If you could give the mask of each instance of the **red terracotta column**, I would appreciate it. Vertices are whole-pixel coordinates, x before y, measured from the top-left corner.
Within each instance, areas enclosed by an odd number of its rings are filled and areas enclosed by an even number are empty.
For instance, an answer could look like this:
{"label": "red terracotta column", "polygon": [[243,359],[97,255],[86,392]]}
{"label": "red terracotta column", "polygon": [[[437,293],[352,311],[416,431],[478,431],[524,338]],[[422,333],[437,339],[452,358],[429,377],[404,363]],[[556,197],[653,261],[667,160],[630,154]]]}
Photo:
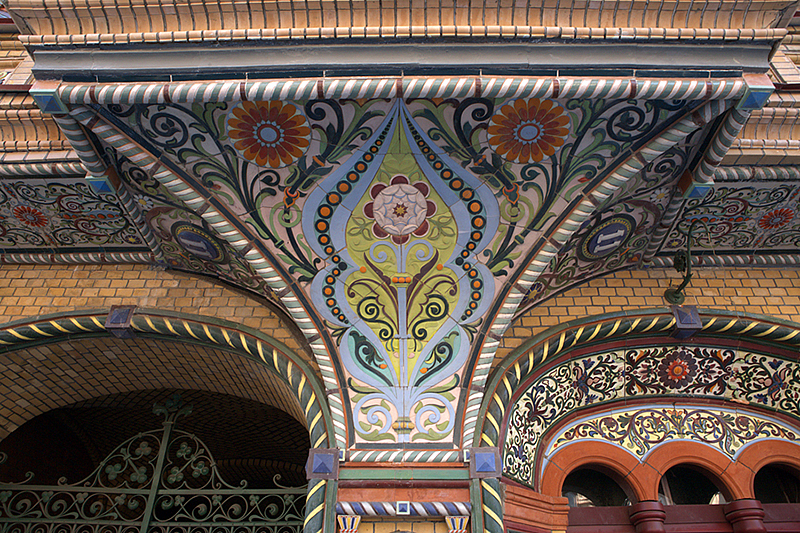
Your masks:
{"label": "red terracotta column", "polygon": [[766,533],[766,529],[763,521],[765,514],[761,502],[755,499],[740,499],[725,505],[724,509],[726,518],[732,525],[733,533]]}
{"label": "red terracotta column", "polygon": [[665,533],[664,525],[666,514],[664,507],[659,501],[643,501],[632,505],[629,510],[629,514],[631,522],[634,526],[637,533]]}

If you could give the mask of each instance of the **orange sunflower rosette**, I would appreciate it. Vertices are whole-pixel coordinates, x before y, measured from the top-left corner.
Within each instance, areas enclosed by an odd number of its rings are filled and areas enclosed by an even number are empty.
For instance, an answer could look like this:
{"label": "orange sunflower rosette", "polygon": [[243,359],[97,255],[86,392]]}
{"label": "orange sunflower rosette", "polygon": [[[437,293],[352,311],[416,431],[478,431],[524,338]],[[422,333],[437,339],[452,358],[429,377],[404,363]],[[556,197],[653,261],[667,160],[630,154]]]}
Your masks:
{"label": "orange sunflower rosette", "polygon": [[233,109],[227,119],[228,135],[234,142],[235,149],[241,153],[244,158],[260,166],[268,166],[274,168],[288,165],[296,161],[304,154],[310,143],[311,130],[303,114],[292,104],[280,102],[242,102]]}
{"label": "orange sunflower rosette", "polygon": [[488,142],[496,153],[510,161],[522,163],[539,162],[546,156],[552,156],[562,144],[569,133],[567,126],[569,118],[562,107],[550,100],[534,99],[519,99],[503,106],[491,119],[488,129]]}

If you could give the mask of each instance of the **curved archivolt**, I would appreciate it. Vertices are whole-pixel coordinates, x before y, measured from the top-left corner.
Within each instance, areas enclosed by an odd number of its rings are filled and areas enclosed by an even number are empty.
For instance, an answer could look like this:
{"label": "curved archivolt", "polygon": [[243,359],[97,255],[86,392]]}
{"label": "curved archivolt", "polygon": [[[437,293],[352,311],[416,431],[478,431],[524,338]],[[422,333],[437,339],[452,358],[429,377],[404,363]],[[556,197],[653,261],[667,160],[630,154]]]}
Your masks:
{"label": "curved archivolt", "polygon": [[[203,348],[189,348],[195,352],[211,349],[222,352],[233,352],[243,356],[242,365],[253,367],[253,373],[262,377],[273,389],[270,395],[274,398],[280,398],[278,407],[291,414],[308,427],[312,447],[327,447],[330,416],[319,399],[321,389],[313,372],[300,358],[293,357],[290,351],[279,343],[250,329],[216,320],[213,325],[198,317],[168,315],[155,311],[137,310],[132,319],[131,329],[138,337],[137,342],[149,342],[145,339],[156,339],[160,341],[178,341]],[[105,327],[107,312],[70,313],[60,316],[41,317],[33,321],[10,323],[0,329],[0,345],[6,353],[14,353],[13,359],[22,360],[37,356],[36,350],[17,351],[35,346],[48,345],[66,341],[75,342],[104,337],[111,339]],[[102,349],[98,348],[99,360],[87,362],[86,373],[102,371],[107,364],[102,358]],[[199,355],[191,361],[200,365],[211,364],[212,358]],[[231,374],[230,366],[220,362],[219,375]],[[160,357],[173,358],[176,354],[167,352]],[[89,363],[97,363],[98,367],[94,367]],[[234,387],[239,390],[250,387]],[[232,394],[240,394],[232,388]]]}
{"label": "curved archivolt", "polygon": [[[671,314],[652,312],[638,316],[612,317],[567,325],[546,333],[526,346],[522,354],[508,360],[494,379],[491,399],[487,403],[481,445],[500,447],[504,476],[539,490],[544,485],[545,473],[555,457],[581,442],[607,443],[641,463],[663,443],[678,439],[697,443],[731,461],[755,442],[769,439],[793,443],[797,440],[796,422],[800,396],[788,384],[800,377],[800,368],[793,347],[799,333],[796,324],[769,322],[757,317],[734,317],[719,313],[703,315],[703,330],[690,339],[678,342],[669,335],[675,324]],[[713,401],[713,405],[696,404],[698,396]],[[764,339],[774,341],[767,349]]]}

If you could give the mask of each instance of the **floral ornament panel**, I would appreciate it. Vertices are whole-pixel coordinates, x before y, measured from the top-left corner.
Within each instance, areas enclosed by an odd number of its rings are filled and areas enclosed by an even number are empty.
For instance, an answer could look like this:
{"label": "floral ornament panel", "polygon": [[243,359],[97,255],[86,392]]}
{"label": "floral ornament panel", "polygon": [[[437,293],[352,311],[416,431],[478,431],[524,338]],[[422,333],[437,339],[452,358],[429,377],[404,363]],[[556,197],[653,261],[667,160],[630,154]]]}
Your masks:
{"label": "floral ornament panel", "polygon": [[[518,265],[517,261],[534,244],[535,240],[583,191],[602,180],[622,162],[630,151],[636,150],[658,133],[658,127],[684,113],[687,102],[644,102],[632,100],[598,101],[574,100],[469,98],[462,100],[416,100],[410,105],[413,115],[435,144],[497,192],[502,220],[498,234],[485,253],[487,266],[497,278],[503,278]],[[646,175],[654,182],[672,170],[677,173],[677,167],[663,161]],[[633,217],[639,221],[653,215],[634,213]],[[559,280],[569,279],[569,275],[560,275]],[[634,211],[640,211],[642,206],[633,206]],[[665,178],[671,180],[676,177],[670,174]],[[655,187],[655,183],[648,183],[649,189]],[[635,192],[623,189],[629,195]]]}
{"label": "floral ornament panel", "polygon": [[509,412],[503,450],[504,474],[517,481],[533,486],[537,475],[535,469],[543,454],[542,438],[553,425],[574,411],[595,404],[628,398],[681,396],[714,398],[776,409],[795,417],[800,413],[800,389],[795,385],[800,379],[800,364],[771,356],[725,348],[688,346],[661,346],[636,348],[567,360],[558,364],[534,379],[517,398]]}
{"label": "floral ornament panel", "polygon": [[744,182],[740,183],[722,182],[714,185],[705,198],[689,200],[680,216],[678,224],[668,236],[660,253],[668,256],[678,249],[685,249],[688,230],[693,221],[698,220],[706,224],[693,233],[692,251],[701,254],[708,250],[716,254],[750,254],[756,251],[771,253],[787,253],[796,254],[800,241],[800,218],[798,214],[798,196],[800,189],[793,183],[776,181],[772,182]]}
{"label": "floral ornament panel", "polygon": [[[327,346],[339,346],[337,377],[353,413],[347,428],[357,444],[404,442],[417,446],[455,442],[461,437],[456,429],[465,386],[461,372],[478,353],[479,331],[492,322],[491,302],[509,290],[508,278],[520,267],[535,245],[585,191],[596,186],[633,153],[686,113],[687,102],[495,98],[478,97],[458,99],[326,99],[284,102],[219,102],[114,106],[106,108],[126,134],[210,195],[223,216],[240,220],[244,236],[268,248],[281,273],[312,298],[310,313],[324,318],[319,334]],[[641,215],[637,212],[603,210],[606,233],[591,235],[585,262],[628,263],[627,249],[642,240],[652,214]],[[218,268],[234,255],[222,253],[201,225],[183,218],[196,229],[159,223],[165,239],[208,268]],[[606,254],[620,229],[628,232],[618,248]]]}
{"label": "floral ornament panel", "polygon": [[251,266],[237,254],[208,227],[201,217],[186,209],[184,205],[164,188],[159,182],[126,159],[115,160],[116,171],[125,183],[147,223],[157,238],[167,266],[178,269],[211,275],[244,288],[255,291],[259,294],[274,297],[265,281],[253,271]]}
{"label": "floral ornament panel", "polygon": [[474,325],[486,311],[494,292],[492,275],[477,257],[494,235],[498,222],[498,208],[493,192],[434,145],[413,118],[406,105],[398,100],[360,154],[336,171],[308,196],[303,213],[304,234],[313,236],[312,249],[328,263],[313,280],[311,294],[326,320],[336,329],[342,361],[349,374],[354,410],[354,424],[360,441],[423,442],[452,438],[460,377],[458,373],[466,361]]}
{"label": "floral ornament panel", "polygon": [[336,101],[212,103],[113,106],[108,110],[138,139],[143,140],[149,149],[195,179],[229,210],[231,215],[243,221],[256,237],[274,248],[275,255],[300,282],[308,282],[317,274],[320,262],[309,246],[301,227],[302,206],[309,192],[322,179],[361,149],[365,139],[379,126],[391,104],[382,99],[361,101],[351,100]]}
{"label": "floral ornament panel", "polygon": [[777,419],[745,411],[677,404],[673,407],[654,406],[610,412],[577,420],[560,429],[550,440],[544,455],[542,471],[552,456],[566,446],[583,440],[606,441],[624,449],[641,460],[662,444],[676,440],[698,442],[716,449],[733,459],[749,444],[760,439],[776,439],[793,442],[800,442],[800,434],[797,429]]}
{"label": "floral ornament panel", "polygon": [[301,157],[308,147],[311,130],[305,117],[294,104],[279,102],[242,102],[231,109],[227,119],[228,135],[234,143],[234,147],[241,156],[261,167],[277,168],[291,164]]}
{"label": "floral ornament panel", "polygon": [[540,162],[546,156],[553,156],[557,149],[562,146],[569,132],[567,126],[571,120],[562,107],[552,101],[534,98],[515,100],[501,107],[490,121],[487,131],[489,144],[496,153],[507,160],[521,163]]}
{"label": "floral ornament panel", "polygon": [[[215,102],[188,104],[109,106],[108,111],[153,153],[171,162],[202,185],[265,242],[299,282],[306,283],[317,275],[321,264],[299,222],[309,193],[323,180],[338,172],[363,151],[397,103],[390,99],[320,100],[285,102]],[[519,266],[519,260],[581,191],[598,181],[623,161],[626,153],[643,145],[665,124],[685,113],[686,102],[619,100],[607,101],[479,98],[433,99],[403,101],[419,133],[429,138],[431,146],[449,157],[451,163],[485,184],[497,198],[502,223],[478,258],[500,282]],[[411,140],[408,155],[421,149]],[[439,228],[431,227],[434,236]]]}
{"label": "floral ornament panel", "polygon": [[56,182],[42,179],[27,179],[22,181],[0,180],[0,248],[7,248],[15,252],[48,250],[70,252],[85,250],[95,251],[96,247],[103,247],[106,251],[121,250],[149,250],[134,225],[127,217],[115,195],[98,193],[83,179],[63,179]]}
{"label": "floral ornament panel", "polygon": [[634,267],[641,261],[656,229],[675,192],[675,184],[690,160],[693,143],[688,141],[672,148],[654,160],[633,178],[608,201],[609,206],[584,223],[572,238],[551,261],[529,291],[518,312],[520,314],[557,293],[576,286],[588,280],[616,270]]}

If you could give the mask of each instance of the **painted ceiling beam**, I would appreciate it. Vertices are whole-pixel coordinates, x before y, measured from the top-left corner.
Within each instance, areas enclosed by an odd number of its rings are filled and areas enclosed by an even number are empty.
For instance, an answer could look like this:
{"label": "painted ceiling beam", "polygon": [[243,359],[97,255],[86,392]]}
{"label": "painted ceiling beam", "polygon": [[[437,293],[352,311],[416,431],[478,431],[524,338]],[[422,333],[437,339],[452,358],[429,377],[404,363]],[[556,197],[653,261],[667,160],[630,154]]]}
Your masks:
{"label": "painted ceiling beam", "polygon": [[85,81],[155,81],[162,80],[272,77],[345,76],[356,71],[360,75],[420,75],[434,72],[477,75],[512,71],[548,75],[592,76],[592,70],[612,76],[663,77],[675,76],[679,71],[695,71],[697,77],[737,76],[744,70],[766,72],[773,41],[707,41],[699,44],[665,41],[656,44],[631,38],[628,42],[576,42],[566,46],[561,42],[528,42],[390,43],[344,43],[319,41],[282,46],[280,42],[262,43],[221,43],[211,48],[203,43],[145,46],[77,47],[69,45],[58,47],[36,47],[34,73],[38,79],[67,79]]}

